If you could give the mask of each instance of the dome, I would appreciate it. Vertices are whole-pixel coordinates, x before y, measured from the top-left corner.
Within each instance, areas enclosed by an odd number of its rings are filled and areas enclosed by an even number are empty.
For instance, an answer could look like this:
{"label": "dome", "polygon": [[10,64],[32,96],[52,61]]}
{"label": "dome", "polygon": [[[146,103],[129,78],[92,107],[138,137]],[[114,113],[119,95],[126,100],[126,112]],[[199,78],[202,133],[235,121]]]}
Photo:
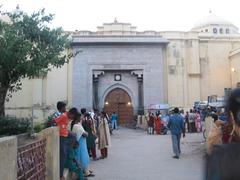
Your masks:
{"label": "dome", "polygon": [[193,29],[197,29],[203,27],[211,25],[221,25],[232,26],[237,27],[230,22],[222,18],[217,16],[214,14],[210,12],[209,15],[201,19],[195,23],[194,27],[193,28]]}

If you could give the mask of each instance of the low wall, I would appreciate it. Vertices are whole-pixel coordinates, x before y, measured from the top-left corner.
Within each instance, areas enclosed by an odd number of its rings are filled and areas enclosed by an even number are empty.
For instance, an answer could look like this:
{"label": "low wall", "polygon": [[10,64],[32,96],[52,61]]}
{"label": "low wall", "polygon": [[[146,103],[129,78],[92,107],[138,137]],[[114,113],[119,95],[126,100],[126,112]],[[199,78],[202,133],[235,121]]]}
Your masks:
{"label": "low wall", "polygon": [[[45,129],[44,130],[37,134],[37,136],[36,140],[41,139],[46,139],[46,180],[59,180],[59,131],[57,127],[53,127]],[[18,172],[17,163],[18,141],[16,136],[8,136],[10,137],[6,137],[0,138],[0,180],[16,180],[17,178],[17,170]]]}
{"label": "low wall", "polygon": [[59,163],[60,165],[59,158],[59,131],[57,127],[52,127],[45,129],[39,133],[38,133],[37,137],[42,139],[46,138],[47,141],[46,146],[46,180],[57,180],[61,179],[59,177],[60,172],[59,171]]}
{"label": "low wall", "polygon": [[16,180],[17,178],[17,137],[15,136],[8,136],[10,137],[6,137],[0,138],[0,179],[3,180]]}

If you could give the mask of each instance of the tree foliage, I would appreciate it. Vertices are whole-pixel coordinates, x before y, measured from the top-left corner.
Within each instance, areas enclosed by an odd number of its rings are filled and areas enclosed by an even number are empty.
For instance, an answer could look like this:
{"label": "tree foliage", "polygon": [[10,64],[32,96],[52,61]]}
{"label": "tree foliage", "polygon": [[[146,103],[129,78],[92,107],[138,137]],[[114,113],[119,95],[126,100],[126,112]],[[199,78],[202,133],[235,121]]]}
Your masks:
{"label": "tree foliage", "polygon": [[[3,101],[11,97],[11,93],[21,89],[21,79],[38,77],[44,75],[54,67],[59,68],[69,61],[73,54],[69,51],[71,42],[68,34],[65,33],[62,28],[50,28],[49,26],[54,17],[52,14],[46,14],[44,9],[29,15],[19,10],[12,12],[7,12],[0,14],[9,17],[9,21],[0,20],[0,116],[4,114],[1,111],[1,107],[5,105]],[[10,93],[7,98],[6,90]]]}

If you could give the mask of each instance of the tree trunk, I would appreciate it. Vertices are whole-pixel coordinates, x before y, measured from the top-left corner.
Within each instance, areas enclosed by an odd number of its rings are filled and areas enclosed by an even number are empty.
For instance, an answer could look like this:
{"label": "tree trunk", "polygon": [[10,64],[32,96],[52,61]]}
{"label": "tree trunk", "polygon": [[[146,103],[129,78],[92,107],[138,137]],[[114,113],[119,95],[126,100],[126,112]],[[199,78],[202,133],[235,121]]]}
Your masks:
{"label": "tree trunk", "polygon": [[0,87],[0,116],[5,116],[5,101],[7,93],[8,88],[4,87]]}

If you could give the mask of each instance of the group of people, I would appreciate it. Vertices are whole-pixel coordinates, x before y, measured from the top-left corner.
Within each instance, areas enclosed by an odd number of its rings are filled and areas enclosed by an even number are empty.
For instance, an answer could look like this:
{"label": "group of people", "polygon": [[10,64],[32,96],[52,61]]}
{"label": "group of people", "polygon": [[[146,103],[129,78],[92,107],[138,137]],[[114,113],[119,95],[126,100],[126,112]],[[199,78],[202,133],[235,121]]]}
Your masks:
{"label": "group of people", "polygon": [[[67,168],[71,173],[73,179],[78,179],[82,180],[86,178],[95,176],[89,165],[91,156],[94,161],[101,159],[107,158],[108,154],[108,148],[110,145],[110,132],[108,122],[108,117],[105,112],[97,113],[99,112],[92,113],[88,113],[85,108],[82,108],[80,113],[77,108],[71,108],[68,112],[66,109],[66,104],[63,102],[58,102],[57,105],[58,112],[55,115],[53,121],[59,128],[60,134],[60,176],[61,180],[64,180],[64,169]],[[97,157],[96,148],[96,141],[98,144],[98,148],[102,154],[100,158]]]}
{"label": "group of people", "polygon": [[[154,134],[156,131],[156,134],[166,134],[167,130],[167,125],[170,117],[174,114],[174,110],[170,112],[169,113],[169,114],[162,115],[160,112],[156,113],[156,115],[153,113],[149,113],[148,124],[148,133],[150,134]],[[202,120],[203,120],[200,114],[200,111],[196,110],[190,109],[189,113],[188,110],[185,115],[183,110],[180,111],[179,109],[179,113],[182,117],[184,122],[184,126],[186,130],[186,132],[192,133],[197,132],[202,132]]]}
{"label": "group of people", "polygon": [[165,125],[163,120],[162,119],[161,113],[156,113],[156,115],[153,114],[155,113],[149,113],[148,122],[147,121],[148,125],[148,133],[150,134],[154,134],[156,132],[157,135],[163,134],[167,134],[166,133],[164,130],[165,126],[163,125]]}
{"label": "group of people", "polygon": [[185,116],[183,110],[181,114],[184,117],[185,125],[187,132],[192,132],[190,133],[197,132],[201,132],[202,130],[202,118],[200,114],[200,111],[196,110],[190,109],[190,112],[186,112],[186,114]]}

